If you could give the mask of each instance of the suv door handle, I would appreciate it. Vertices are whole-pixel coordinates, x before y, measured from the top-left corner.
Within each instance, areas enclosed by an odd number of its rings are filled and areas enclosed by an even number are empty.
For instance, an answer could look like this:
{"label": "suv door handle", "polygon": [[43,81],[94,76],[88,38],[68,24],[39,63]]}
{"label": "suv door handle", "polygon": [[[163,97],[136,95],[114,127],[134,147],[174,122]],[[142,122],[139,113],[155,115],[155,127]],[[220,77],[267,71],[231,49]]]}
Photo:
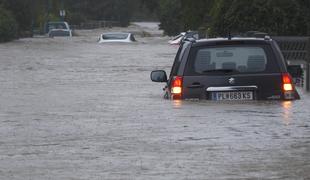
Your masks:
{"label": "suv door handle", "polygon": [[191,85],[187,87],[189,88],[203,88],[204,86],[199,83],[194,83]]}

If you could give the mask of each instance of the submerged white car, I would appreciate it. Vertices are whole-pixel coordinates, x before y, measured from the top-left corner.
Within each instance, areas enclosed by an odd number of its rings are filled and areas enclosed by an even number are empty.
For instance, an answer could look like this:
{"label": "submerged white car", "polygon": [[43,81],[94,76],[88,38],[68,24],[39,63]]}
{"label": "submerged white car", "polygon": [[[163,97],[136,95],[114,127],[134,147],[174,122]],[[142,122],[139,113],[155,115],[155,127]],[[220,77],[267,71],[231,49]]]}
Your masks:
{"label": "submerged white car", "polygon": [[186,34],[187,33],[183,32],[181,33],[177,36],[172,39],[173,40],[171,40],[167,42],[171,45],[180,45],[180,44],[184,38]]}
{"label": "submerged white car", "polygon": [[53,38],[54,37],[72,37],[72,30],[70,28],[69,24],[66,22],[49,22],[48,25],[48,36]]}
{"label": "submerged white car", "polygon": [[99,39],[99,43],[103,43],[116,42],[120,42],[129,43],[134,42],[136,41],[133,34],[131,33],[104,33],[100,35]]}
{"label": "submerged white car", "polygon": [[191,38],[198,40],[199,39],[199,35],[197,31],[188,31],[186,32],[182,32],[177,36],[172,39],[173,40],[171,40],[167,42],[171,45],[180,45],[184,39]]}

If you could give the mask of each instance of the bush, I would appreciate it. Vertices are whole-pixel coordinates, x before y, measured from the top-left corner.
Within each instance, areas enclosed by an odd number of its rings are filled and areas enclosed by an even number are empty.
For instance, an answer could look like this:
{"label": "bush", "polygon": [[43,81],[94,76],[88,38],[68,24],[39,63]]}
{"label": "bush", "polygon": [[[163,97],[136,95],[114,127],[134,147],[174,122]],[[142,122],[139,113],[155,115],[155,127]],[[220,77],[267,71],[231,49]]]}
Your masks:
{"label": "bush", "polygon": [[182,9],[179,0],[162,0],[160,1],[159,14],[159,19],[161,23],[160,24],[160,29],[164,30],[165,34],[166,35],[170,36],[174,36],[178,34],[182,31],[183,31],[182,24],[182,16],[181,11]]}
{"label": "bush", "polygon": [[218,36],[226,36],[230,33],[235,33],[237,34],[249,31],[256,31],[265,32],[271,35],[286,36],[303,36],[307,35],[307,25],[309,21],[309,8],[306,3],[309,1],[304,1],[305,4],[300,3],[303,1],[291,0],[250,0],[252,1],[244,0],[223,0],[215,2],[212,13],[213,17],[212,33]]}
{"label": "bush", "polygon": [[17,25],[16,21],[10,12],[1,7],[0,8],[0,42],[6,42],[15,39],[17,36]]}
{"label": "bush", "polygon": [[74,25],[78,25],[87,21],[87,18],[83,15],[80,13],[74,13],[68,12],[66,17],[66,21],[70,22],[69,23],[69,24]]}

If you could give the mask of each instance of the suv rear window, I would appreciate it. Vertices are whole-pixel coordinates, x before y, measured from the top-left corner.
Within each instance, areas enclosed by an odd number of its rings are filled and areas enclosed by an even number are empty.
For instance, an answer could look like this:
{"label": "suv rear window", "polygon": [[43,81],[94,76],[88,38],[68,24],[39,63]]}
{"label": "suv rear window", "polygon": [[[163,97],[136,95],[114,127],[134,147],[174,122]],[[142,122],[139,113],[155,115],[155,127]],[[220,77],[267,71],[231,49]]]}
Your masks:
{"label": "suv rear window", "polygon": [[227,70],[227,72],[240,73],[251,73],[268,72],[275,71],[276,62],[272,62],[272,53],[268,53],[268,49],[270,50],[269,46],[223,46],[221,47],[198,47],[191,52],[190,59],[191,57],[190,63],[189,70],[191,74],[205,74],[217,72],[226,72],[220,70]]}

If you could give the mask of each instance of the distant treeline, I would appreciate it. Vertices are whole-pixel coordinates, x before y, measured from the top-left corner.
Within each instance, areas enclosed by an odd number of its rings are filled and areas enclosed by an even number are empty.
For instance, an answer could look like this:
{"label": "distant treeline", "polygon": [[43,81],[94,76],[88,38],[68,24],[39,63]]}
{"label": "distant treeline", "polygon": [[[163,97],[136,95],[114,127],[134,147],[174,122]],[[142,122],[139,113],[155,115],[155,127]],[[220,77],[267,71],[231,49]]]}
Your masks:
{"label": "distant treeline", "polygon": [[43,31],[46,21],[58,21],[62,19],[60,16],[60,10],[64,9],[66,12],[65,20],[72,24],[78,24],[92,20],[107,20],[120,22],[120,26],[128,26],[131,20],[157,20],[155,12],[146,7],[144,0],[0,0],[0,41],[7,41],[17,37],[30,36],[34,29]]}
{"label": "distant treeline", "polygon": [[310,0],[158,0],[153,0],[153,2],[158,2],[159,10],[159,18],[161,22],[161,28],[165,30],[166,34],[170,35],[174,35],[180,31],[193,30],[198,30],[207,31],[209,35],[218,36],[224,36],[230,33],[240,33],[252,30],[260,31],[268,33],[272,35],[310,35]]}
{"label": "distant treeline", "polygon": [[0,0],[0,41],[7,41],[17,37],[26,36],[32,33],[34,28],[43,30],[45,21],[56,21],[61,19],[59,15],[59,10],[66,9],[66,15],[65,20],[72,24],[77,24],[91,20],[104,20],[119,21],[122,26],[127,26],[130,21],[136,20],[154,21],[158,19],[161,23],[160,27],[164,30],[166,35],[175,35],[182,31],[193,30],[198,30],[206,32],[210,35],[217,36],[223,36],[229,33],[239,33],[251,30],[261,31],[274,35],[310,35],[310,0]]}

